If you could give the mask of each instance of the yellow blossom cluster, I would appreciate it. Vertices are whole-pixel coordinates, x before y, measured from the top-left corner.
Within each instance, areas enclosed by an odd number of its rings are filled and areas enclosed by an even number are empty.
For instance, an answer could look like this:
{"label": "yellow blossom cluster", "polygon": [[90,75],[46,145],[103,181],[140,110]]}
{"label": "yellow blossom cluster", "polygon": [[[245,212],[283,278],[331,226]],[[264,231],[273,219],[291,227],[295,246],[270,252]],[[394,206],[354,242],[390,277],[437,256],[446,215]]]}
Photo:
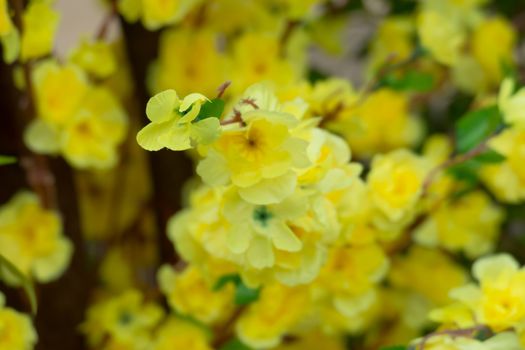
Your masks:
{"label": "yellow blossom cluster", "polygon": [[[107,16],[95,38],[82,37],[64,58],[53,53],[60,17],[54,0],[0,1],[0,40],[5,61],[13,75],[13,96],[20,98],[13,129],[21,128],[13,139],[20,142],[14,162],[0,155],[0,165],[9,164],[16,175],[24,173],[33,192],[21,191],[0,207],[0,286],[23,287],[32,310],[44,295],[34,283],[58,282],[75,254],[84,249],[69,273],[83,272],[90,302],[75,329],[82,333],[87,348],[101,350],[346,350],[525,350],[525,268],[523,264],[523,203],[525,199],[525,98],[520,57],[519,15],[513,20],[501,8],[512,5],[486,0],[359,1],[315,0],[107,0]],[[4,294],[0,293],[0,350],[32,350],[43,321],[6,306]],[[118,24],[123,40],[109,41],[107,31]],[[63,224],[78,228],[75,239],[68,239]],[[61,203],[44,203],[47,192],[59,198]],[[65,216],[68,204],[81,220]],[[2,198],[15,193],[8,188],[0,192]],[[60,155],[67,165],[52,159]]]}

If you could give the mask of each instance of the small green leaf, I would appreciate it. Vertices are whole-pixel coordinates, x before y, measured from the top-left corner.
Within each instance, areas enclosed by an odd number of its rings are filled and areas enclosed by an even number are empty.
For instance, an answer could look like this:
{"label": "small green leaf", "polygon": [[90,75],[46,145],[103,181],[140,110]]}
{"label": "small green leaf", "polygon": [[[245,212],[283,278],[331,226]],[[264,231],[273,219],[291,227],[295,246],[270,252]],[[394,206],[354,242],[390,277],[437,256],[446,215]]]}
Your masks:
{"label": "small green leaf", "polygon": [[239,340],[235,338],[231,340],[221,347],[220,350],[250,350],[251,348],[244,344]]}
{"label": "small green leaf", "polygon": [[412,70],[400,76],[397,74],[390,74],[385,77],[382,81],[382,85],[386,85],[395,90],[408,91],[427,92],[431,90],[434,86],[434,78],[431,74]]}
{"label": "small green leaf", "polygon": [[246,305],[251,303],[255,301],[259,298],[260,290],[261,289],[253,289],[248,287],[241,282],[242,283],[238,284],[235,292],[235,303],[238,305]]}
{"label": "small green leaf", "polygon": [[225,285],[229,283],[233,283],[237,287],[241,282],[242,284],[241,279],[239,275],[235,274],[229,274],[222,276],[218,279],[213,288],[214,291],[218,291],[225,287]]}
{"label": "small green leaf", "polygon": [[224,109],[225,103],[223,99],[217,98],[212,99],[206,102],[202,105],[199,113],[195,120],[197,121],[212,117],[219,118],[221,117]]}
{"label": "small green leaf", "polygon": [[6,258],[0,254],[0,267],[5,267],[10,273],[18,278],[22,287],[27,295],[33,315],[36,315],[38,306],[37,303],[36,293],[33,284],[30,279],[25,276],[19,269]]}
{"label": "small green leaf", "polygon": [[447,172],[459,181],[465,182],[470,186],[474,186],[478,184],[479,180],[478,176],[478,172],[480,165],[480,163],[473,159],[472,159],[454,166],[447,169]]}
{"label": "small green leaf", "polygon": [[492,163],[500,163],[504,161],[505,161],[506,157],[499,153],[491,149],[488,149],[488,150],[474,158],[474,160],[480,163],[485,163],[489,164]]}
{"label": "small green leaf", "polygon": [[9,156],[0,155],[0,165],[6,165],[13,164],[17,162],[17,159],[15,157]]}
{"label": "small green leaf", "polygon": [[382,347],[381,350],[407,350],[407,347],[403,345],[396,345],[398,346],[394,346]]}
{"label": "small green leaf", "polygon": [[213,288],[214,291],[218,291],[225,287],[229,283],[233,283],[235,286],[235,295],[234,300],[237,305],[246,305],[251,303],[255,301],[259,298],[260,289],[253,289],[246,286],[238,274],[229,274],[223,276],[219,278]]}
{"label": "small green leaf", "polygon": [[457,146],[458,152],[463,153],[468,151],[478,145],[496,131],[502,124],[502,118],[497,106],[494,105],[489,107],[484,108],[468,113],[458,120],[456,124],[456,130]]}

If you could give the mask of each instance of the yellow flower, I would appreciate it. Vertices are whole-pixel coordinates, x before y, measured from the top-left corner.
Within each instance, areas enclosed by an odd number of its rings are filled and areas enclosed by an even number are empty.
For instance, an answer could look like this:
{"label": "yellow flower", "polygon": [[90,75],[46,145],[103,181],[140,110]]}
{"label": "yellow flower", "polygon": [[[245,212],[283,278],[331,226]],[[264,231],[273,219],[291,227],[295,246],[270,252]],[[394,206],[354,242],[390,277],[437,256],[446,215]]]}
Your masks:
{"label": "yellow flower", "polygon": [[300,64],[293,65],[281,55],[281,48],[277,36],[265,33],[252,32],[248,32],[236,40],[233,55],[233,64],[235,68],[233,71],[233,82],[232,87],[236,93],[241,93],[251,85],[262,81],[269,80],[280,86],[286,85],[296,81],[301,71]]}
{"label": "yellow flower", "polygon": [[475,191],[464,195],[458,199],[445,203],[430,213],[428,219],[415,231],[415,240],[421,244],[432,247],[441,246],[451,251],[463,250],[470,257],[477,257],[493,250],[497,240],[503,219],[502,209],[494,205],[486,194],[480,191]]}
{"label": "yellow flower", "polygon": [[156,151],[165,147],[169,149],[177,151],[190,149],[194,144],[208,144],[212,142],[219,136],[220,130],[220,123],[217,118],[211,117],[199,120],[196,119],[201,109],[202,104],[206,102],[207,98],[203,95],[195,93],[188,95],[181,101],[174,90],[167,90],[156,95],[149,100],[146,109],[146,113],[151,123],[142,129],[137,135],[137,140],[140,146],[149,151]]}
{"label": "yellow flower", "polygon": [[320,274],[313,287],[314,292],[318,298],[322,297],[330,299],[336,311],[347,317],[354,317],[366,311],[376,300],[376,286],[384,277],[389,267],[389,261],[380,247],[374,243],[360,246],[344,246],[332,248],[329,252],[327,261],[323,267]]}
{"label": "yellow flower", "polygon": [[[33,74],[35,89],[35,93],[37,101],[38,116],[43,120],[54,126],[62,126],[69,120],[78,109],[88,90],[88,86],[87,79],[82,71],[74,65],[68,65],[60,66],[55,60],[47,60],[36,67]],[[64,94],[67,94],[67,98],[64,98]]]}
{"label": "yellow flower", "polygon": [[467,280],[465,271],[445,254],[439,251],[427,249],[417,246],[413,246],[406,256],[400,256],[394,259],[389,275],[389,279],[394,287],[402,289],[416,292],[428,299],[435,306],[439,306],[444,305],[451,301],[448,295],[451,290],[464,284]]}
{"label": "yellow flower", "polygon": [[[496,350],[500,349],[511,350],[519,350],[523,349],[516,334],[512,332],[505,332],[496,335],[484,341],[470,338],[468,337],[458,337],[451,335],[439,335],[430,337],[425,343],[424,348],[430,350],[469,350],[473,349],[478,350]],[[421,340],[415,341],[415,345],[421,342]]]}
{"label": "yellow flower", "polygon": [[480,64],[485,74],[488,78],[490,82],[499,83],[503,75],[503,64],[513,65],[513,53],[516,40],[516,33],[512,26],[512,24],[502,17],[492,17],[481,22],[475,29],[472,39],[472,51],[473,55]]}
{"label": "yellow flower", "polygon": [[78,47],[73,50],[70,55],[69,60],[80,67],[87,72],[98,78],[106,78],[116,71],[117,67],[117,61],[112,48],[108,43],[101,41],[95,41],[83,40]]}
{"label": "yellow flower", "polygon": [[171,29],[162,32],[160,39],[158,59],[151,69],[148,77],[150,90],[155,93],[168,89],[174,89],[182,95],[187,95],[195,91],[200,91],[207,96],[212,96],[216,93],[216,89],[229,78],[225,55],[218,51],[215,44],[215,34],[209,31],[196,31],[192,29]]}
{"label": "yellow flower", "polygon": [[465,42],[465,34],[462,27],[456,21],[452,20],[443,13],[437,11],[425,10],[418,15],[417,22],[417,26],[418,32],[422,45],[431,52],[434,58],[440,63],[451,66],[455,64],[458,59],[461,49]]}
{"label": "yellow flower", "polygon": [[236,325],[236,331],[239,338],[243,343],[255,348],[266,348],[276,346],[281,342],[283,336],[293,327],[299,323],[306,313],[309,300],[306,290],[300,287],[288,287],[278,284],[272,284],[264,287],[261,292],[259,299],[250,305],[247,310],[243,313]]}
{"label": "yellow flower", "polygon": [[[58,213],[41,208],[37,198],[33,193],[21,192],[14,197],[0,209],[0,254],[10,261],[23,273],[29,277],[34,277],[39,282],[49,282],[59,277],[66,269],[70,260],[73,248],[69,240],[62,235],[62,224]],[[3,271],[7,282],[17,284],[16,276],[11,276],[7,271]]]}
{"label": "yellow flower", "polygon": [[98,302],[88,308],[86,321],[82,324],[81,329],[86,335],[91,346],[96,347],[102,345],[105,340],[114,340],[117,342],[125,342],[139,338],[146,337],[158,324],[163,316],[163,312],[160,306],[152,303],[147,303],[143,301],[143,297],[139,291],[133,290],[129,290],[124,293]]}
{"label": "yellow flower", "polygon": [[367,178],[367,182],[371,198],[380,215],[384,216],[389,222],[396,223],[404,221],[412,215],[416,209],[416,205],[420,198],[423,183],[430,169],[429,165],[425,159],[421,158],[405,149],[400,149],[384,155],[378,155],[373,160],[371,170]]}
{"label": "yellow flower", "polygon": [[499,200],[508,203],[516,203],[525,199],[525,168],[523,165],[525,161],[525,130],[516,127],[512,127],[505,130],[500,134],[492,138],[489,142],[490,147],[506,157],[503,162],[484,166],[481,172],[482,178],[489,188]]}
{"label": "yellow flower", "polygon": [[189,266],[182,272],[177,272],[168,265],[164,265],[160,269],[158,273],[159,284],[162,291],[166,296],[170,305],[178,312],[184,315],[190,316],[206,324],[212,324],[222,320],[232,311],[234,286],[230,283],[217,291],[213,290],[215,281],[207,279],[199,269],[194,266]]}
{"label": "yellow flower", "polygon": [[525,88],[522,88],[515,92],[514,91],[515,85],[512,79],[508,78],[502,82],[499,94],[498,101],[498,105],[505,121],[510,124],[523,129],[525,128]]}
{"label": "yellow flower", "polygon": [[[327,128],[343,136],[347,141],[352,151],[362,157],[368,157],[379,152],[386,152],[401,147],[414,145],[420,138],[422,133],[421,122],[417,119],[410,115],[408,95],[389,89],[383,88],[363,98],[365,100],[350,104],[348,108],[344,108],[340,113],[338,119],[327,123]],[[385,125],[390,126],[385,129]]]}
{"label": "yellow flower", "polygon": [[88,91],[80,108],[65,126],[60,139],[61,152],[68,162],[77,168],[95,168],[106,169],[115,165],[118,158],[117,147],[124,139],[127,129],[127,117],[119,104],[109,91],[104,88],[93,88]]}
{"label": "yellow flower", "polygon": [[407,17],[387,17],[382,21],[372,42],[371,47],[369,69],[373,72],[386,64],[394,64],[402,61],[408,58],[412,53],[414,49],[414,44],[412,38],[416,29],[412,19]]}
{"label": "yellow flower", "polygon": [[31,322],[31,318],[12,309],[5,306],[5,302],[3,294],[0,291],[0,349],[5,350],[29,350],[33,349],[37,341],[38,336]]}
{"label": "yellow flower", "polygon": [[150,30],[155,30],[163,26],[173,24],[180,21],[194,8],[203,0],[142,0],[142,20],[145,27]]}
{"label": "yellow flower", "polygon": [[206,184],[216,186],[231,183],[237,187],[240,195],[247,202],[260,205],[265,205],[279,202],[295,190],[297,179],[297,175],[293,169],[306,167],[309,163],[306,153],[307,142],[293,135],[290,131],[298,126],[299,122],[292,114],[275,111],[276,106],[266,106],[267,102],[272,104],[276,103],[273,98],[268,97],[268,101],[255,95],[248,95],[252,102],[259,107],[249,110],[241,110],[245,126],[237,125],[224,130],[221,136],[212,146],[205,159],[200,162],[197,168],[197,172],[202,178]]}
{"label": "yellow flower", "polygon": [[309,106],[313,117],[321,117],[330,120],[335,120],[341,117],[341,115],[344,111],[345,107],[350,107],[357,103],[359,97],[348,80],[334,78],[330,78],[325,80],[320,81],[315,84],[314,88],[309,97]]}
{"label": "yellow flower", "polygon": [[278,249],[290,252],[296,252],[302,248],[302,242],[295,234],[287,224],[287,221],[292,221],[298,217],[305,214],[307,209],[307,202],[300,196],[292,196],[275,205],[254,205],[246,202],[234,194],[225,204],[224,214],[231,225],[227,237],[228,247],[236,254],[246,253],[247,263],[258,269],[273,266],[274,262],[273,246]]}
{"label": "yellow flower", "polygon": [[155,333],[154,337],[155,339],[152,350],[171,350],[175,349],[200,350],[213,350],[210,344],[209,346],[209,337],[203,329],[193,323],[176,318],[170,317],[165,321]]}
{"label": "yellow flower", "polygon": [[0,37],[2,37],[8,34],[12,31],[13,27],[13,24],[9,15],[8,6],[7,0],[0,0]]}
{"label": "yellow flower", "polygon": [[59,14],[51,7],[51,3],[47,1],[31,1],[23,16],[23,30],[21,40],[21,59],[25,61],[31,59],[40,57],[49,54],[53,47],[55,33],[58,27],[59,18]]}
{"label": "yellow flower", "polygon": [[462,307],[458,306],[442,310],[435,310],[430,315],[433,320],[459,324],[463,321],[466,307],[474,317],[473,322],[486,325],[496,332],[511,328],[522,329],[525,325],[525,268],[520,268],[517,261],[511,256],[507,254],[500,254],[482,258],[476,261],[473,266],[473,274],[480,285],[468,284],[453,290],[450,295],[453,299],[457,300]]}

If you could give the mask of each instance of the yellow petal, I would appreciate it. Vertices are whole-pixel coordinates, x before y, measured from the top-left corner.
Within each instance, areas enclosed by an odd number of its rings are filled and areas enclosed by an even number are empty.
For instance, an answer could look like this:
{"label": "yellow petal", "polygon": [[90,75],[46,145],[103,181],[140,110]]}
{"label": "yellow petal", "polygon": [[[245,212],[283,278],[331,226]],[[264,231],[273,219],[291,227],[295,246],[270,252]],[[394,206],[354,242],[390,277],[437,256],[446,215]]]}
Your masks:
{"label": "yellow petal", "polygon": [[159,93],[152,97],[148,102],[146,108],[146,113],[149,119],[153,122],[162,122],[167,121],[171,119],[175,116],[174,113],[179,106],[180,101],[175,90],[170,89]]}
{"label": "yellow petal", "polygon": [[161,142],[163,137],[164,136],[169,133],[169,129],[172,123],[168,121],[169,122],[155,123],[151,123],[146,126],[138,133],[136,138],[139,145],[146,150],[151,151],[158,151],[166,146]]}
{"label": "yellow petal", "polygon": [[262,180],[252,186],[244,188],[240,188],[239,191],[240,196],[245,200],[250,203],[261,205],[267,205],[279,202],[292,193],[295,189],[297,179],[295,174],[289,171],[288,173],[276,178]]}

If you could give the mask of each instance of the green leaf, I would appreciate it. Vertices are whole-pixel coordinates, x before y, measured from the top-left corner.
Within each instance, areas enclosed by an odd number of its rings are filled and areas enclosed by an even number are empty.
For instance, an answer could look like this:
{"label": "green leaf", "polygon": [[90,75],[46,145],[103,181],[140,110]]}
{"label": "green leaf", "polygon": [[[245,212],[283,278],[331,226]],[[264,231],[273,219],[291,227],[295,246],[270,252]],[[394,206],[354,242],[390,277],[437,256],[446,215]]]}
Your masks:
{"label": "green leaf", "polygon": [[24,275],[19,269],[6,258],[0,254],[0,267],[4,267],[13,275],[17,277],[28,298],[33,315],[36,315],[38,306],[37,301],[35,289],[31,280]]}
{"label": "green leaf", "polygon": [[408,91],[427,92],[431,90],[434,86],[434,77],[428,73],[412,70],[400,76],[397,74],[390,74],[383,78],[382,84],[386,85],[396,90]]}
{"label": "green leaf", "polygon": [[225,285],[229,283],[233,283],[236,287],[237,286],[242,283],[240,276],[237,274],[229,274],[222,276],[218,279],[213,288],[214,292],[222,289]]}
{"label": "green leaf", "polygon": [[485,164],[498,163],[505,161],[506,157],[499,153],[491,149],[488,149],[488,150],[474,158],[473,160],[477,161],[477,162]]}
{"label": "green leaf", "polygon": [[221,117],[224,109],[225,103],[223,99],[217,98],[212,99],[206,102],[202,105],[199,113],[195,120],[197,121],[212,117],[217,118]]}
{"label": "green leaf", "polygon": [[466,183],[471,186],[477,185],[479,181],[478,174],[480,163],[473,159],[467,161],[449,168],[447,172],[458,180]]}
{"label": "green leaf", "polygon": [[253,289],[248,287],[241,282],[242,283],[238,284],[235,292],[235,303],[238,305],[246,305],[258,300],[260,292],[260,289]]}
{"label": "green leaf", "polygon": [[239,340],[235,338],[231,340],[221,347],[220,350],[250,350],[251,348],[244,344]]}
{"label": "green leaf", "polygon": [[218,291],[225,287],[228,283],[232,283],[236,286],[234,300],[237,305],[246,305],[251,303],[255,301],[259,298],[260,289],[253,289],[246,286],[238,274],[229,274],[220,277],[217,281],[213,288],[214,291]]}
{"label": "green leaf", "polygon": [[17,162],[17,159],[15,157],[9,156],[0,155],[0,165],[6,165],[13,164]]}
{"label": "green leaf", "polygon": [[456,128],[457,148],[458,152],[463,153],[468,151],[478,145],[501,127],[502,123],[502,118],[497,106],[494,105],[489,107],[484,108],[468,113],[458,120],[456,124]]}
{"label": "green leaf", "polygon": [[458,180],[465,182],[472,187],[478,184],[479,180],[478,175],[480,169],[483,165],[488,164],[500,163],[506,159],[503,155],[491,149],[489,149],[479,155],[460,164],[458,164],[448,169],[448,172]]}
{"label": "green leaf", "polygon": [[382,347],[381,350],[407,350],[407,347],[403,345],[396,345],[398,346],[394,346]]}

